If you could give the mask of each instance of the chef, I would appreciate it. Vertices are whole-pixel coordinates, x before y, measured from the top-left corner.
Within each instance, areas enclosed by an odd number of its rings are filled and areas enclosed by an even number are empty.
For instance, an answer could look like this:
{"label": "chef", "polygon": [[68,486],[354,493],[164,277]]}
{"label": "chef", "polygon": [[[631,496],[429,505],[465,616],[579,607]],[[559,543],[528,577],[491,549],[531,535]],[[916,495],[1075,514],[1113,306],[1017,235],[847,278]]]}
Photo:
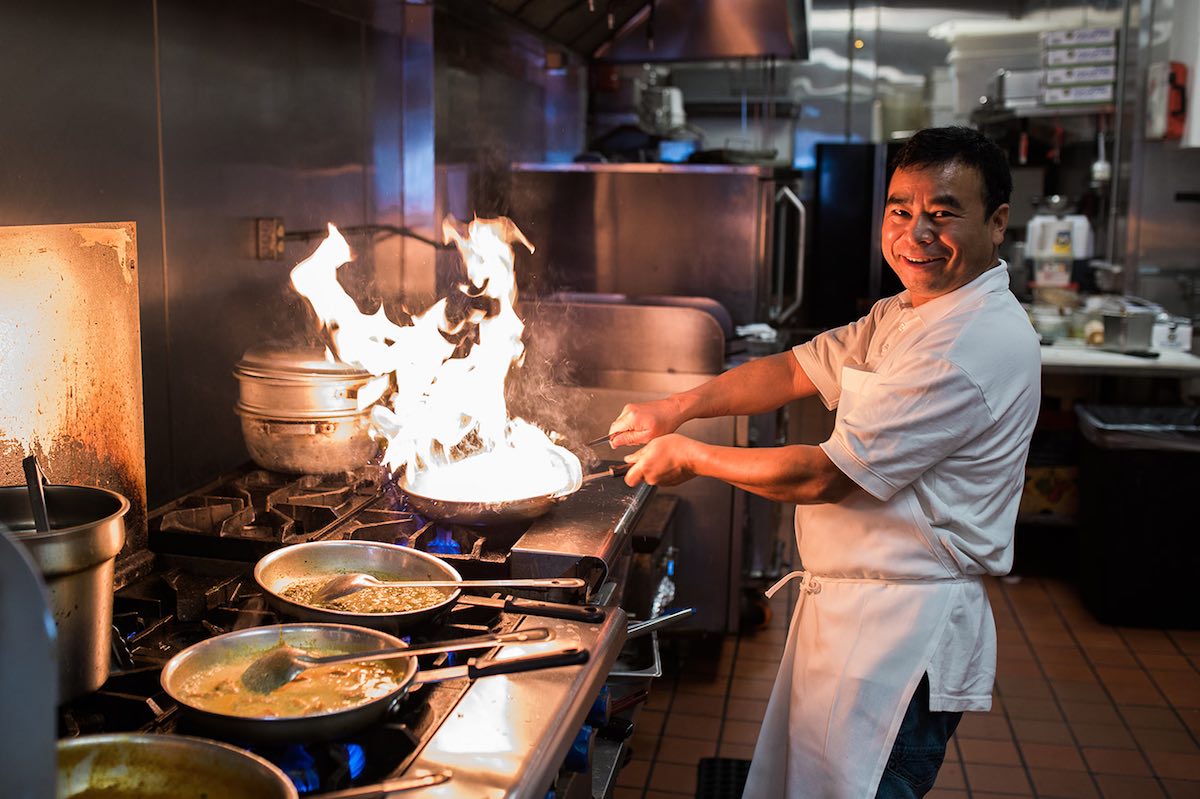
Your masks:
{"label": "chef", "polygon": [[[1040,403],[1039,339],[1009,288],[1007,266],[997,255],[1008,223],[1011,179],[1004,152],[975,130],[955,127],[920,130],[895,155],[882,226],[882,252],[906,290],[879,302],[860,320],[826,332],[786,353],[752,361],[685,393],[625,407],[610,429],[614,446],[645,445],[629,456],[628,484],[676,485],[697,476],[713,477],[767,498],[796,504],[796,539],[802,568],[772,588],[797,579],[800,591],[781,664],[764,719],[744,795],[746,799],[920,797],[931,788],[962,711],[989,711],[996,664],[996,633],[982,575],[1005,575],[1012,563],[1014,527],[1028,447]],[[833,434],[822,444],[740,449],[704,444],[673,432],[688,419],[764,413],[814,393],[837,415]]]}

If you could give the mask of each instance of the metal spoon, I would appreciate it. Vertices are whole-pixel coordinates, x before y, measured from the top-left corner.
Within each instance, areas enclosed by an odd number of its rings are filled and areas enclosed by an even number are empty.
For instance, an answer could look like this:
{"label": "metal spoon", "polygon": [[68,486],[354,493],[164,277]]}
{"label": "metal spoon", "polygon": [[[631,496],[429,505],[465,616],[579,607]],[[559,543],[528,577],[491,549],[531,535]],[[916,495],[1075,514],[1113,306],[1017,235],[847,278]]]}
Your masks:
{"label": "metal spoon", "polygon": [[31,455],[23,459],[22,463],[36,531],[40,533],[49,532],[51,528],[48,517],[48,513],[44,491],[45,477],[35,455]]}
{"label": "metal spoon", "polygon": [[383,581],[364,573],[347,573],[332,578],[313,594],[312,598],[303,604],[314,605],[325,604],[366,588],[383,587],[441,587],[464,588],[534,588],[551,589],[555,588],[574,589],[584,588],[587,584],[583,579],[575,578],[506,579],[496,580],[425,580]]}
{"label": "metal spoon", "polygon": [[534,628],[513,632],[462,639],[419,647],[392,648],[363,652],[322,656],[312,656],[292,646],[282,645],[275,647],[250,663],[242,673],[240,680],[245,687],[257,693],[270,693],[291,681],[305,670],[317,666],[342,663],[368,662],[393,658],[400,656],[409,657],[512,644],[552,640],[553,632],[547,628]]}

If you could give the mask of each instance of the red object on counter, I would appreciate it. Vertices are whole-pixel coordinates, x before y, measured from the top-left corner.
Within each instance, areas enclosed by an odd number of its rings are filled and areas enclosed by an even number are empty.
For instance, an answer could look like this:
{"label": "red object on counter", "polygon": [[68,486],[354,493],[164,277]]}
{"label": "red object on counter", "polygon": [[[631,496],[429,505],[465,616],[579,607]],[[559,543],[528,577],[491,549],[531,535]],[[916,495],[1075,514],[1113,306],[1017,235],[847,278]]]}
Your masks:
{"label": "red object on counter", "polygon": [[1168,84],[1166,139],[1181,139],[1185,128],[1187,100],[1186,95],[1187,77],[1187,64],[1180,62],[1171,62],[1169,67]]}

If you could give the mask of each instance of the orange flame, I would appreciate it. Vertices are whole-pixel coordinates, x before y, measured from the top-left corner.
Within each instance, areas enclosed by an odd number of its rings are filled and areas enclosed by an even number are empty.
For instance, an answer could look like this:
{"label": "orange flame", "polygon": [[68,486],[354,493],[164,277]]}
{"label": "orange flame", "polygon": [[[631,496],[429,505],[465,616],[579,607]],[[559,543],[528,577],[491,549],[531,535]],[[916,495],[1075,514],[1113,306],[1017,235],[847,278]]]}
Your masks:
{"label": "orange flame", "polygon": [[[295,289],[309,301],[332,341],[333,355],[376,376],[359,394],[359,408],[371,407],[372,430],[387,443],[383,461],[394,473],[404,469],[407,481],[426,496],[450,500],[495,501],[574,491],[582,480],[582,467],[576,455],[555,443],[556,436],[508,413],[504,389],[509,370],[524,360],[523,323],[515,308],[517,293],[512,242],[520,242],[532,252],[533,247],[510,219],[472,220],[464,237],[449,219],[444,225],[446,241],[454,241],[465,263],[469,283],[456,286],[467,309],[461,322],[448,319],[449,301],[444,297],[404,326],[392,322],[381,307],[372,315],[363,314],[337,281],[337,268],[351,260],[350,248],[334,225],[314,253],[291,270]],[[478,341],[468,348],[456,343],[465,337]]]}

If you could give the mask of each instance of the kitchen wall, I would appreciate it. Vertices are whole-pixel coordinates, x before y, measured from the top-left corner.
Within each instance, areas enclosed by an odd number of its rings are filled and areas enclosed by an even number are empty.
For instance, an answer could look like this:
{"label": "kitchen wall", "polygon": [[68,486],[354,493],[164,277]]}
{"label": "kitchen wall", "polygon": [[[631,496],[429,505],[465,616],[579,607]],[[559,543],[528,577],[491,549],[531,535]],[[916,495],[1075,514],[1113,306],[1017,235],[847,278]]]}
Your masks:
{"label": "kitchen wall", "polygon": [[[436,152],[439,211],[463,219],[510,214],[510,165],[528,161],[568,162],[584,148],[587,94],[587,69],[578,56],[546,43],[485,3],[449,0],[440,6],[435,22],[434,77],[436,96]],[[452,280],[457,264],[453,255],[443,258],[438,272],[442,281]]]}
{"label": "kitchen wall", "polygon": [[[0,158],[0,225],[132,220],[137,223],[147,470],[151,508],[246,460],[234,406],[237,388],[230,372],[245,349],[262,340],[311,335],[306,308],[288,286],[287,272],[314,244],[291,240],[280,260],[259,260],[254,255],[253,219],[278,217],[289,231],[320,230],[328,220],[341,225],[406,225],[429,237],[441,226],[435,202],[434,147],[434,28],[435,7],[430,4],[213,0],[200,4],[177,0],[65,0],[47,5],[0,0],[0,47],[10,68],[0,72]],[[402,297],[418,306],[435,291],[434,252],[422,242],[380,234],[350,240],[359,257],[341,276],[363,306]],[[468,55],[457,59],[453,94],[474,80],[479,108],[459,104],[473,128],[443,117],[457,143],[486,140],[485,131],[509,128],[478,109],[523,96],[522,82],[501,79],[513,65]],[[530,139],[528,128],[515,128],[511,140],[527,143],[536,158],[570,145],[559,142],[570,121]],[[544,101],[534,96],[515,108],[512,117],[542,125]],[[454,25],[455,17],[442,15],[440,24]]]}

